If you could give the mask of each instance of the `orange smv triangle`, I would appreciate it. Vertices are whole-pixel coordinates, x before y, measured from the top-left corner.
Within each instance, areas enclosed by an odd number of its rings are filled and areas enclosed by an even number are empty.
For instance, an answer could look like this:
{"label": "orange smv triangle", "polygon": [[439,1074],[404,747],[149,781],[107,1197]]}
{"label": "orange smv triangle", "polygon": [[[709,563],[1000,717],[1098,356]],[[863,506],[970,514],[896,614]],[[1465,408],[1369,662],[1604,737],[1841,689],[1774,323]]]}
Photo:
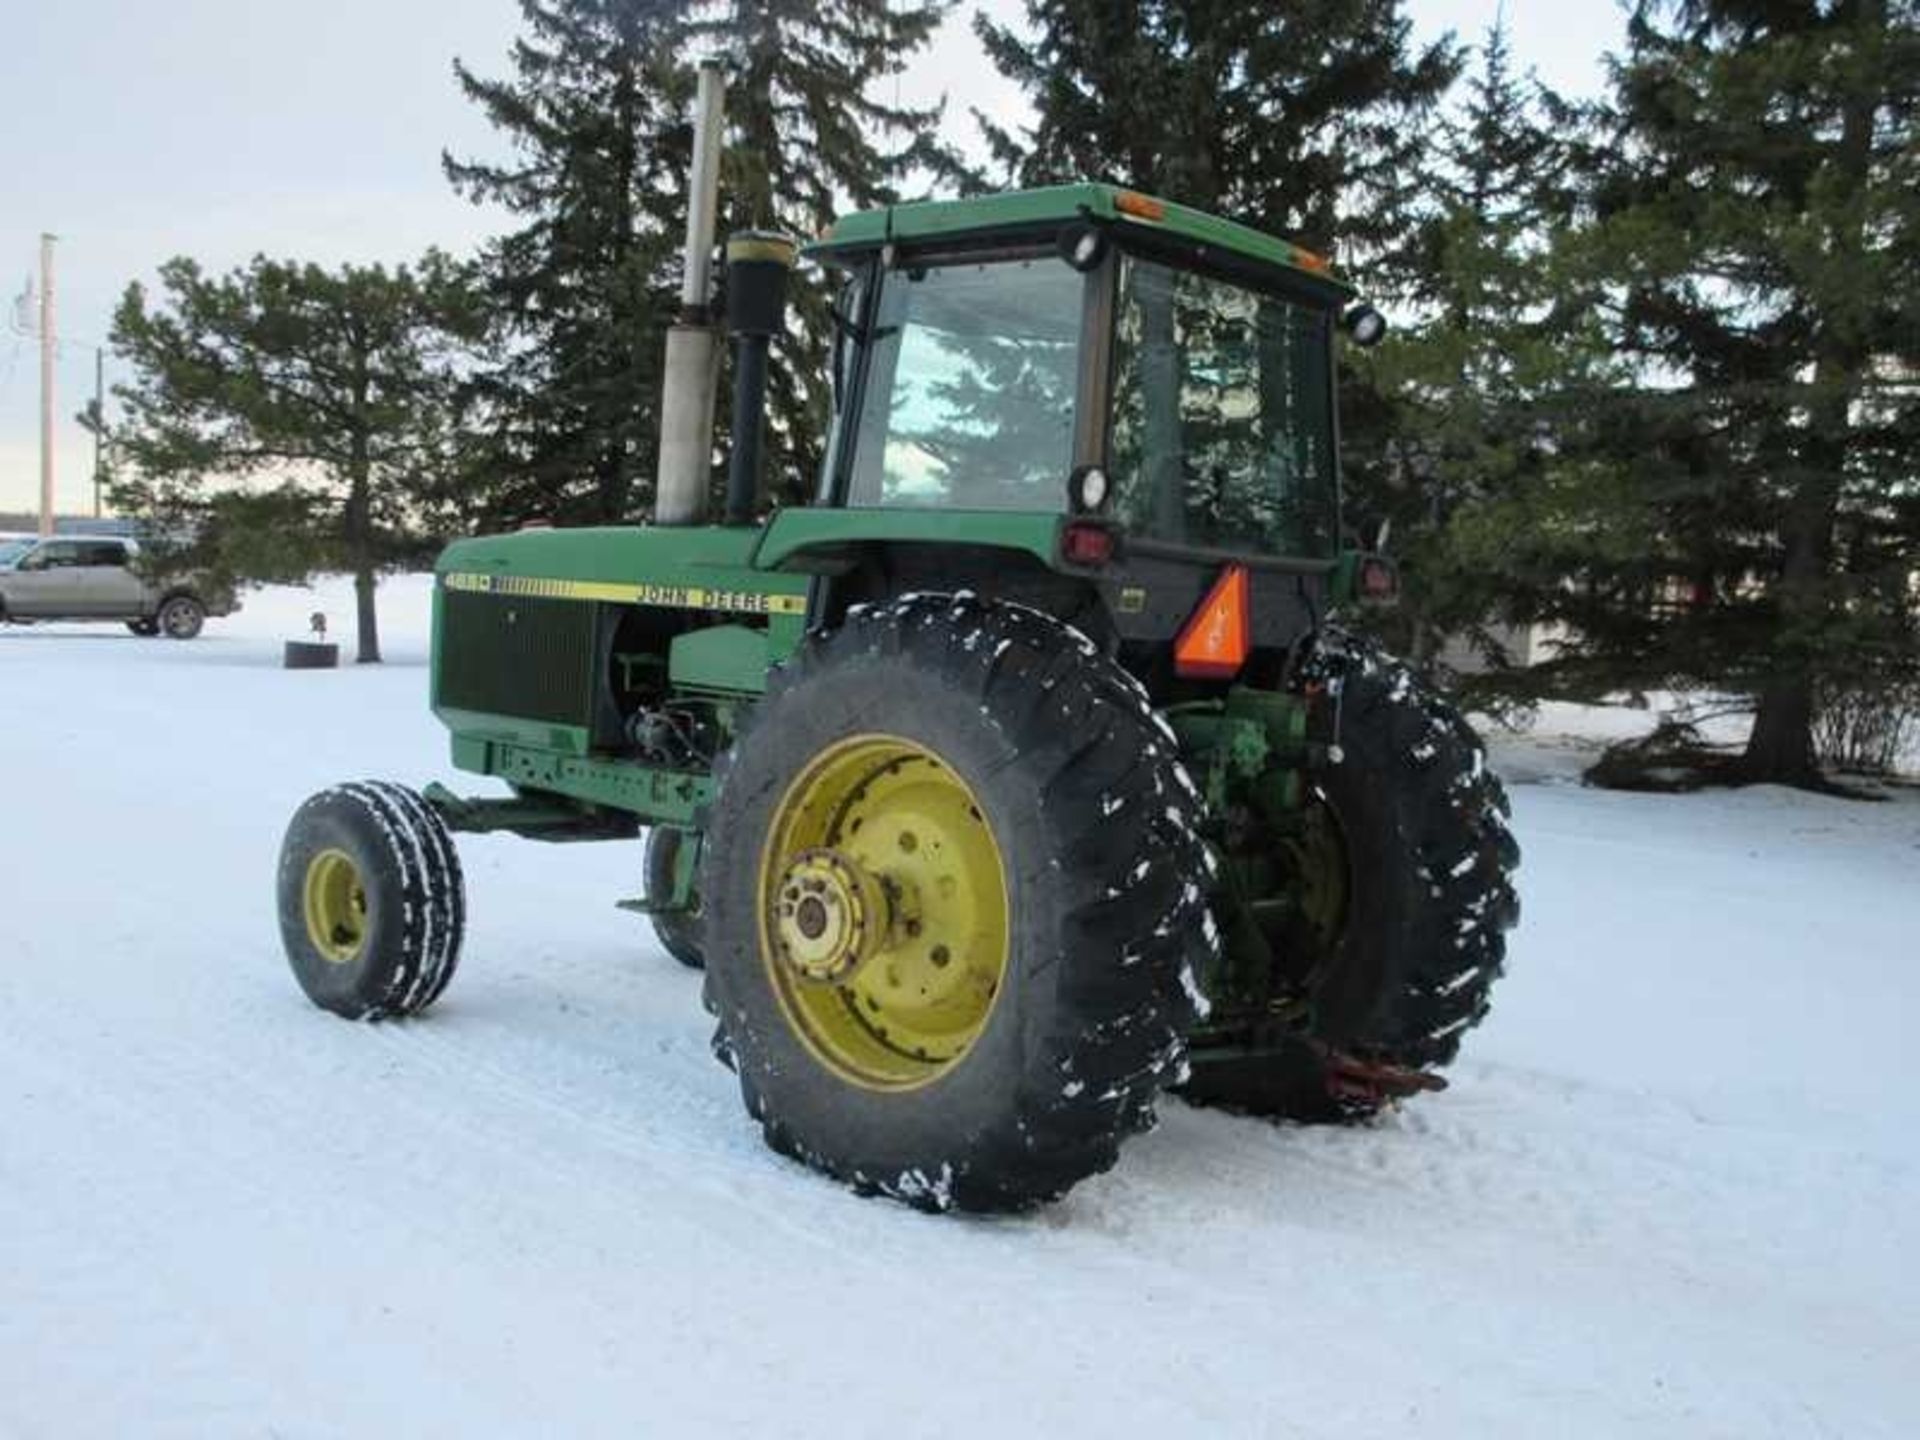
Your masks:
{"label": "orange smv triangle", "polygon": [[1183,627],[1175,642],[1176,672],[1184,677],[1227,679],[1238,672],[1250,652],[1250,582],[1247,567],[1238,564],[1227,566]]}

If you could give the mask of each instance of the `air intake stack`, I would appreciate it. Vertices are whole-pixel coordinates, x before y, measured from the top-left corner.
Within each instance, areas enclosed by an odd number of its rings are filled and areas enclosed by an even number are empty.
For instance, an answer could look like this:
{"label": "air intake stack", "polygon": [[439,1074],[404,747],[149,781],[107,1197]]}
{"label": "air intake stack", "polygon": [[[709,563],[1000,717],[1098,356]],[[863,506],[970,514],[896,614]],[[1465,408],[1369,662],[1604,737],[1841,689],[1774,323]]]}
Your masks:
{"label": "air intake stack", "polygon": [[724,523],[731,526],[752,524],[760,502],[760,474],[769,353],[773,338],[784,331],[787,286],[798,248],[791,238],[772,232],[749,231],[734,235],[728,242],[727,320],[734,347],[735,367],[731,447]]}

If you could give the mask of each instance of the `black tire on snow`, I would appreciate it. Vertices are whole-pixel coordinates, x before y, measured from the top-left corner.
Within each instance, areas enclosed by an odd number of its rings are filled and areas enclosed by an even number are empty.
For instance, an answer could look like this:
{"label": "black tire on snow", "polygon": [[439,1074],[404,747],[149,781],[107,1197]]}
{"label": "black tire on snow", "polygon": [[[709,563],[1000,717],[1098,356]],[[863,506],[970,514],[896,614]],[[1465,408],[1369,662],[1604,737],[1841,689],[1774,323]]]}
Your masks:
{"label": "black tire on snow", "polygon": [[[715,1050],[738,1071],[745,1102],[771,1147],[870,1193],[884,1193],[925,1209],[1020,1210],[1049,1200],[1113,1164],[1124,1137],[1152,1126],[1155,1094],[1184,1071],[1184,1037],[1203,1003],[1194,977],[1212,963],[1219,942],[1205,899],[1213,866],[1196,829],[1201,802],[1142,689],[1077,633],[1038,611],[932,594],[854,610],[840,630],[812,638],[771,676],[768,693],[723,764],[702,858],[708,1005],[720,1020]],[[915,1090],[868,1090],[837,1077],[792,1030],[761,957],[757,914],[760,852],[776,805],[791,779],[828,745],[864,733],[883,733],[927,746],[972,789],[1000,845],[1008,886],[1011,943],[1006,980],[974,1046],[948,1070]]]}
{"label": "black tire on snow", "polygon": [[[686,967],[697,970],[705,967],[701,945],[701,912],[696,888],[692,910],[651,912],[648,916],[657,940],[670,956]],[[645,895],[650,903],[670,895],[673,889],[673,875],[679,849],[686,839],[686,832],[672,826],[655,826],[649,831],[645,845],[643,865]]]}
{"label": "black tire on snow", "polygon": [[156,636],[161,632],[157,619],[147,618],[126,621],[126,628],[135,635],[144,638],[151,638]]}
{"label": "black tire on snow", "polygon": [[339,660],[339,646],[332,642],[286,641],[283,648],[283,668],[290,670],[312,670],[337,668]]}
{"label": "black tire on snow", "polygon": [[1508,802],[1498,778],[1488,769],[1483,745],[1461,714],[1403,665],[1364,641],[1328,633],[1301,671],[1305,684],[1324,686],[1327,703],[1337,707],[1340,761],[1311,772],[1312,791],[1332,810],[1347,846],[1349,891],[1345,932],[1314,968],[1309,1029],[1280,1056],[1196,1060],[1185,1098],[1257,1113],[1319,1122],[1362,1119],[1380,1111],[1389,1097],[1341,1062],[1428,1073],[1454,1060],[1464,1035],[1488,1013],[1490,990],[1504,968],[1506,931],[1518,921],[1519,903],[1510,878],[1520,854],[1507,825]]}
{"label": "black tire on snow", "polygon": [[[372,1021],[416,1015],[432,1004],[445,989],[457,966],[465,919],[464,882],[454,842],[439,816],[417,793],[398,785],[370,781],[341,785],[313,795],[298,808],[286,831],[278,869],[278,907],[283,944],[296,979],[313,1003],[345,1018]],[[364,938],[350,960],[331,960],[314,947],[305,919],[304,884],[312,858],[329,848],[346,852],[360,875],[367,903]]]}

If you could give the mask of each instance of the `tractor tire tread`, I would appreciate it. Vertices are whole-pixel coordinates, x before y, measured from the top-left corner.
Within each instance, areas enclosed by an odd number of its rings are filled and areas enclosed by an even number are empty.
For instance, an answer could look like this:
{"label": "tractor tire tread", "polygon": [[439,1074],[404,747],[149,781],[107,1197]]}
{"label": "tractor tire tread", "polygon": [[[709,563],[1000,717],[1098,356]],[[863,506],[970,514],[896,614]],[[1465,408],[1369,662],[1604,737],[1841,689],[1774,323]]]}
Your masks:
{"label": "tractor tire tread", "polygon": [[[443,821],[416,792],[382,780],[341,783],[307,799],[290,821],[278,868],[282,934],[296,975],[315,1003],[345,1018],[376,1022],[420,1014],[442,994],[456,970],[465,922],[464,881],[454,843]],[[354,849],[366,883],[397,916],[397,925],[379,938],[368,936],[369,953],[333,968],[309,955],[300,899],[307,861],[322,840]]]}

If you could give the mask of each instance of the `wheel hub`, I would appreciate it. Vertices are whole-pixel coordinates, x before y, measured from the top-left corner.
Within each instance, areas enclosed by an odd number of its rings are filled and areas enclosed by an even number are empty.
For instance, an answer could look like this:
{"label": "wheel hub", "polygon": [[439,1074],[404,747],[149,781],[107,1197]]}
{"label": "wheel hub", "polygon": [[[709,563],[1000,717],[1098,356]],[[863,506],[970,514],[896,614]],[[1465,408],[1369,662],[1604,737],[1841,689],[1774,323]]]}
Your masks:
{"label": "wheel hub", "polygon": [[316,951],[331,964],[345,964],[358,957],[366,931],[368,905],[364,881],[352,857],[336,847],[319,851],[309,863],[303,882],[303,913],[310,939]]}
{"label": "wheel hub", "polygon": [[930,747],[894,736],[867,734],[850,737],[820,752],[793,780],[771,818],[759,869],[763,955],[788,1021],[817,1059],[852,1083],[870,1089],[905,1089],[932,1082],[961,1060],[985,1031],[1008,972],[1011,947],[1007,874],[993,830],[971,790]]}
{"label": "wheel hub", "polygon": [[883,946],[892,923],[892,907],[885,882],[854,859],[834,849],[813,848],[797,854],[782,875],[772,903],[769,925],[776,954],[804,984],[838,985],[848,982]]}
{"label": "wheel hub", "polygon": [[1323,796],[1316,795],[1307,808],[1298,833],[1282,845],[1291,863],[1291,887],[1297,908],[1323,952],[1335,946],[1344,932],[1351,899],[1350,865],[1345,837],[1337,817]]}

